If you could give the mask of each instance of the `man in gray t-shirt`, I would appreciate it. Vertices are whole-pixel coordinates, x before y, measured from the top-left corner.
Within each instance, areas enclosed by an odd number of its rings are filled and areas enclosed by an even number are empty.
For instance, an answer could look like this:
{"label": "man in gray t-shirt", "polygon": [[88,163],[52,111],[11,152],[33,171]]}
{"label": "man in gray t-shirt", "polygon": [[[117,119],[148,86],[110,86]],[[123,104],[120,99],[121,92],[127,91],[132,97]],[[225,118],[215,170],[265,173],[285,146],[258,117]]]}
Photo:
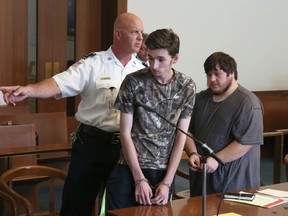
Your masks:
{"label": "man in gray t-shirt", "polygon": [[[207,194],[257,187],[260,185],[260,145],[263,144],[263,106],[259,99],[251,92],[241,86],[237,82],[237,66],[235,60],[227,54],[220,52],[216,52],[209,56],[204,63],[205,72],[207,76],[208,89],[197,94],[190,125],[189,131],[196,139],[208,145],[225,164],[222,166],[213,158],[208,156],[207,161]],[[201,147],[194,142],[191,138],[187,138],[185,149],[189,157],[190,173],[190,196],[196,196],[201,195],[202,187],[202,170],[199,156],[204,156]]]}

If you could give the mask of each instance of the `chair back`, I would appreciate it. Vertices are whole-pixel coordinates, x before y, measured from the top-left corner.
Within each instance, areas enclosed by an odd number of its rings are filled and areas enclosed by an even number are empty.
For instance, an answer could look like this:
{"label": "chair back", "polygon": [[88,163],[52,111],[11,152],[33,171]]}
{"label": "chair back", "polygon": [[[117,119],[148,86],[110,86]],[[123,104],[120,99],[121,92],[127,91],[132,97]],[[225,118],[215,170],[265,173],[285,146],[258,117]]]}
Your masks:
{"label": "chair back", "polygon": [[[19,210],[24,210],[25,214],[29,216],[34,215],[58,215],[57,209],[55,209],[55,186],[59,184],[59,180],[64,182],[67,174],[63,171],[52,167],[44,166],[23,166],[8,170],[1,175],[0,180],[0,185],[3,191],[12,197],[17,201],[17,206]],[[39,209],[33,209],[33,206],[28,199],[13,189],[13,183],[15,179],[19,178],[23,179],[24,178],[30,178],[32,177],[41,179],[41,184],[44,178],[48,182],[49,196],[49,205],[48,210]]]}
{"label": "chair back", "polygon": [[0,192],[0,215],[10,216],[18,216],[18,213],[17,204],[14,198],[13,198],[9,195],[3,191],[1,189]]}

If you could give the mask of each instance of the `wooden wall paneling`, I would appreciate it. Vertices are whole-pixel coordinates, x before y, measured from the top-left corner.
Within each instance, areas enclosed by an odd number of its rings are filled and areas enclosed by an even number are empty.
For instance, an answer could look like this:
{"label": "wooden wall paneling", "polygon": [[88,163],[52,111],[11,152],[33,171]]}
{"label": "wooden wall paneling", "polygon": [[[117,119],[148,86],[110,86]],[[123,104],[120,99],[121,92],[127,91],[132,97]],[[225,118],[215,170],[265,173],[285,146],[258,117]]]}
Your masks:
{"label": "wooden wall paneling", "polygon": [[8,13],[7,4],[8,4],[7,0],[1,0],[0,15],[0,48],[1,46],[0,53],[0,63],[1,67],[0,72],[0,85],[6,85],[7,83],[7,46],[7,33],[9,30],[7,25]]}
{"label": "wooden wall paneling", "polygon": [[101,29],[102,35],[102,42],[101,47],[104,51],[105,50],[110,47],[113,41],[113,27],[115,19],[122,13],[127,12],[127,0],[117,0],[107,1],[103,0],[102,3],[102,31]]}
{"label": "wooden wall paneling", "polygon": [[[1,48],[0,53],[0,63],[1,67],[0,72],[0,85],[23,85],[27,84],[27,63],[28,59],[27,54],[28,47],[27,43],[28,37],[27,31],[28,21],[28,17],[27,0],[1,0],[0,19],[0,44]],[[25,101],[18,104],[26,104]]]}
{"label": "wooden wall paneling", "polygon": [[82,0],[80,1],[76,1],[76,36],[75,51],[75,55],[76,61],[80,59],[84,55],[90,52],[97,51],[101,51],[101,17],[102,13],[101,8],[101,0]]}
{"label": "wooden wall paneling", "polygon": [[[102,1],[100,0],[76,0],[76,21],[75,28],[76,26],[75,37],[75,62],[81,58],[86,54],[92,52],[101,50],[101,17],[102,13],[101,9]],[[67,114],[73,117],[81,100],[81,98],[78,94],[78,96],[71,98],[67,98]]]}
{"label": "wooden wall paneling", "polygon": [[111,45],[113,41],[113,26],[115,19],[117,16],[117,0],[109,1],[107,1],[103,0],[102,5],[102,13],[101,32],[102,41],[101,44],[101,49],[104,50],[108,49]]}
{"label": "wooden wall paneling", "polygon": [[127,0],[118,0],[117,3],[117,12],[118,10],[117,14],[119,15],[119,14],[127,12]]}
{"label": "wooden wall paneling", "polygon": [[27,84],[28,56],[28,42],[27,44],[28,38],[28,0],[12,0],[13,4],[12,6],[13,10],[12,23],[13,21],[12,30],[12,40],[11,47],[13,47],[12,52],[12,57],[13,73],[11,73],[13,77],[13,84],[18,84],[23,85]]}
{"label": "wooden wall paneling", "polygon": [[264,125],[264,132],[268,132],[277,130],[278,129],[283,129],[288,128],[288,92],[284,90],[282,91],[278,90],[280,91],[255,91],[254,93],[258,96],[262,103],[264,107],[264,119],[263,117]]}
{"label": "wooden wall paneling", "polygon": [[[64,70],[66,70],[67,66],[67,30],[68,10],[67,12],[68,5],[67,0],[42,0],[38,1],[37,16],[38,23],[37,24],[37,35],[38,39],[37,44],[37,82],[42,80],[50,77]],[[49,112],[66,111],[66,99],[57,100],[53,98],[47,99],[37,99],[37,112]]]}

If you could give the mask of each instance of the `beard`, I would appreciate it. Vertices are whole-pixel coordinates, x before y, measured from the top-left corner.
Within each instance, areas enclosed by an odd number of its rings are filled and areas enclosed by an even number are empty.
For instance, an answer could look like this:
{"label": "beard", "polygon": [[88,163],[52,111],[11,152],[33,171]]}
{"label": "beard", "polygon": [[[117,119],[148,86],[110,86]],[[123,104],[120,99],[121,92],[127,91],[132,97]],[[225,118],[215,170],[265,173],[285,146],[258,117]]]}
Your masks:
{"label": "beard", "polygon": [[214,91],[212,90],[213,95],[214,95],[218,96],[223,94],[228,91],[229,87],[230,88],[232,84],[232,79],[230,79],[226,86],[222,89],[221,89],[218,91]]}

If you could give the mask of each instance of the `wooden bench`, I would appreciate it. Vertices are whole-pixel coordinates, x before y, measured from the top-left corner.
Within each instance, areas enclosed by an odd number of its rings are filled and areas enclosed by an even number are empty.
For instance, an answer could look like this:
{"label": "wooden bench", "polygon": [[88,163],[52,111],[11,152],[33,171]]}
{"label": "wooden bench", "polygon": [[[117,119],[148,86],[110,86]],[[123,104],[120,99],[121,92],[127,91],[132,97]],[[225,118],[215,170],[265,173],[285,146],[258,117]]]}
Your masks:
{"label": "wooden bench", "polygon": [[283,149],[284,163],[286,171],[286,178],[288,182],[288,144],[287,140],[288,136],[288,129],[278,129],[275,131],[282,132],[284,137],[283,140],[284,138],[283,143]]}
{"label": "wooden bench", "polygon": [[[6,148],[34,146],[36,145],[35,134],[35,124],[22,124],[20,125],[12,125],[0,126],[0,135],[1,139],[0,144],[0,150]],[[9,169],[18,167],[22,166],[37,165],[37,157],[35,154],[33,155],[17,156],[13,157],[1,158],[1,173]],[[38,197],[38,191],[34,184],[35,179],[15,179],[15,190],[25,194],[32,199],[31,201],[35,207],[39,205],[32,197]],[[29,184],[22,185],[25,182],[29,182]]]}
{"label": "wooden bench", "polygon": [[[2,148],[17,147],[34,146],[36,145],[35,136],[35,125],[33,124],[23,124],[21,125],[0,126],[0,135],[1,139],[0,144],[0,149]],[[5,160],[1,158],[2,163],[2,168],[3,170],[25,165],[35,165],[37,164],[36,155],[28,155],[26,156],[21,156],[10,158],[12,159]]]}
{"label": "wooden bench", "polygon": [[[27,124],[34,124],[36,132],[36,145],[55,144],[64,144],[68,143],[67,121],[66,112],[50,112],[48,113],[26,113],[0,114],[0,124],[12,124],[16,125]],[[68,167],[68,163],[70,159],[70,152],[60,152],[58,153],[43,153],[38,155],[37,164],[46,165],[52,166],[66,171]]]}
{"label": "wooden bench", "polygon": [[282,132],[283,134],[283,158],[287,153],[288,155],[288,129],[276,129],[277,132]]}
{"label": "wooden bench", "polygon": [[5,106],[0,106],[0,114],[16,113],[30,113],[30,110],[28,105],[13,106],[9,106],[7,105]]}
{"label": "wooden bench", "polygon": [[283,138],[284,140],[283,132],[275,131],[273,132],[265,132],[263,133],[264,141],[264,146],[265,144],[265,138],[273,138],[274,158],[273,178],[273,182],[274,184],[282,182],[281,181],[282,172],[283,156]]}

